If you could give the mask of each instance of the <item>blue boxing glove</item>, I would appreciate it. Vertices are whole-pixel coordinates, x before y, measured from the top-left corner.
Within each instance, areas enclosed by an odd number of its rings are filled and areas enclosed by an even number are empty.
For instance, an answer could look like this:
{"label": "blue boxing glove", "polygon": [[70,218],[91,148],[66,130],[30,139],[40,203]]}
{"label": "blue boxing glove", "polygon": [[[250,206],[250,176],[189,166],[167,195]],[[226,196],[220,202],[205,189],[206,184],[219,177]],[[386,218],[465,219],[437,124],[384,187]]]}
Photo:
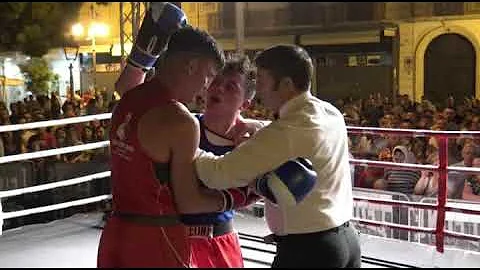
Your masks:
{"label": "blue boxing glove", "polygon": [[260,195],[274,204],[290,206],[296,205],[304,199],[310,192],[316,184],[317,176],[309,160],[302,158],[296,158],[298,159],[288,161],[273,171],[268,173],[257,179],[255,189],[256,193]]}
{"label": "blue boxing glove", "polygon": [[133,47],[127,60],[129,64],[147,71],[153,67],[160,55],[165,49],[171,34],[180,28],[184,27],[187,23],[187,19],[185,13],[179,8],[173,4],[168,2],[151,2],[138,33]]}

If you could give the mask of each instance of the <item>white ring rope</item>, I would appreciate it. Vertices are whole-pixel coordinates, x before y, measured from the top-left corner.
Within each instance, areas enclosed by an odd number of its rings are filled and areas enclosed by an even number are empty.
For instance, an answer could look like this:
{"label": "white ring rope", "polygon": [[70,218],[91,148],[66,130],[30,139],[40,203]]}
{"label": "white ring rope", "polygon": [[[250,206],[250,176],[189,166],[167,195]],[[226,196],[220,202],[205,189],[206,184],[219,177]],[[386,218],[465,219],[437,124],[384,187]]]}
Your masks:
{"label": "white ring rope", "polygon": [[[408,163],[399,163],[380,161],[374,161],[363,159],[358,159],[350,158],[349,160],[352,165],[367,167],[370,165],[373,167],[389,168],[393,168],[417,170],[422,170],[437,171],[440,167],[436,165],[427,165]],[[448,166],[447,168],[449,172],[466,173],[480,173],[480,168],[474,167],[466,167]]]}
{"label": "white ring rope", "polygon": [[362,166],[367,167],[370,165],[372,165],[376,167],[380,167],[385,168],[385,167],[394,168],[417,169],[430,170],[438,170],[439,166],[431,165],[427,165],[408,163],[398,163],[382,161],[373,161],[365,159],[361,159],[349,158],[350,163],[354,165]]}
{"label": "white ring rope", "polygon": [[[8,156],[0,157],[0,164],[3,164],[12,162],[70,153],[107,147],[111,143],[108,141],[97,142],[60,148]],[[1,199],[0,202],[0,235],[2,234],[3,220],[13,218],[50,211],[102,201],[111,199],[111,194],[104,195],[47,206],[9,212],[2,212]],[[43,127],[54,126],[78,123],[106,119],[110,119],[112,114],[110,113],[84,116],[57,120],[43,121],[31,123],[2,126],[0,126],[0,133],[4,132],[38,128]],[[0,198],[8,197],[50,189],[65,186],[72,185],[110,176],[110,171],[107,171],[82,177],[36,186],[0,192]]]}
{"label": "white ring rope", "polygon": [[347,126],[348,132],[354,134],[373,135],[386,134],[400,136],[424,137],[433,136],[449,136],[449,138],[457,137],[470,138],[480,138],[480,131],[439,131],[419,129],[399,129],[387,128],[365,127],[351,126]]}
{"label": "white ring rope", "polygon": [[[16,211],[2,213],[0,199],[0,236],[2,233],[2,224],[4,219],[8,219],[66,208],[74,206],[78,206],[111,199],[112,195],[108,194],[77,200],[51,205]],[[32,159],[100,148],[109,146],[110,140],[85,144],[41,151],[0,157],[0,164],[24,160]],[[103,172],[66,180],[35,186],[5,191],[0,191],[0,198],[9,197],[67,186],[77,184],[107,177],[111,175],[110,171]],[[102,114],[92,115],[55,120],[43,121],[32,123],[20,124],[4,126],[0,126],[0,132],[16,131],[20,130],[63,125],[92,121],[99,120],[110,119],[112,115],[110,112]],[[421,136],[444,135],[458,135],[472,138],[480,136],[480,132],[464,131],[441,131],[419,130],[406,130],[375,128],[347,127],[351,133],[372,134],[385,133],[411,133],[403,135],[410,135],[416,137]],[[365,159],[350,159],[350,163],[354,165],[367,166],[371,166],[409,169],[437,170],[439,167],[435,165],[403,164],[388,162],[364,160]],[[452,167],[448,167],[448,171],[480,173],[480,168]],[[424,231],[431,231],[434,229],[424,229]],[[427,205],[420,203],[410,203],[412,204]],[[391,200],[380,200],[386,202]]]}
{"label": "white ring rope", "polygon": [[106,147],[111,143],[108,141],[102,141],[98,142],[85,144],[54,149],[46,150],[35,152],[12,155],[0,157],[0,164],[9,163],[11,162],[25,160],[39,158],[50,156],[52,156],[74,152],[89,150]]}
{"label": "white ring rope", "polygon": [[0,191],[0,199],[8,197],[16,196],[28,193],[32,193],[46,190],[64,186],[73,185],[98,179],[109,177],[111,174],[110,170],[105,172],[97,173],[89,175],[71,179],[40,185],[24,188],[15,189],[6,191]]}
{"label": "white ring rope", "polygon": [[98,196],[77,200],[62,203],[46,206],[39,207],[23,210],[8,212],[0,213],[2,215],[0,220],[14,218],[34,214],[51,211],[55,210],[62,209],[74,206],[78,206],[87,204],[100,201],[111,199],[111,195],[101,195]]}
{"label": "white ring rope", "polygon": [[0,133],[5,132],[11,131],[15,131],[29,129],[34,129],[43,127],[56,126],[71,124],[91,121],[100,120],[110,119],[112,115],[111,113],[103,113],[105,114],[100,114],[68,118],[56,120],[41,121],[37,122],[21,124],[8,125],[4,126],[0,126]]}

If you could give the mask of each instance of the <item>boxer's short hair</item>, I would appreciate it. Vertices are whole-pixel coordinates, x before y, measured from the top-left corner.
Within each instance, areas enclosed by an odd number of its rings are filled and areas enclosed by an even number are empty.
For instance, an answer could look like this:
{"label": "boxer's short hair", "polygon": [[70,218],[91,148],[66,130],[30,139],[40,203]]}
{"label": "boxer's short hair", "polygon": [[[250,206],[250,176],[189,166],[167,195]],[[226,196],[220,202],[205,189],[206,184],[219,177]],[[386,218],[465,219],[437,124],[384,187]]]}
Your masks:
{"label": "boxer's short hair", "polygon": [[165,58],[177,53],[190,53],[195,55],[199,55],[205,57],[215,60],[219,68],[223,68],[225,62],[225,58],[223,50],[221,49],[219,45],[213,37],[205,31],[200,29],[189,26],[181,28],[172,34],[169,40],[165,54]]}
{"label": "boxer's short hair", "polygon": [[255,89],[255,70],[250,61],[248,56],[243,55],[239,55],[233,54],[226,59],[225,65],[222,71],[222,74],[238,73],[245,76],[245,100],[252,100],[254,97],[256,92]]}
{"label": "boxer's short hair", "polygon": [[278,81],[285,77],[289,77],[297,88],[303,91],[308,91],[313,74],[313,65],[312,60],[308,53],[301,47],[294,45],[277,45],[264,50],[257,55],[255,59],[256,68],[262,68],[268,70],[274,77]]}

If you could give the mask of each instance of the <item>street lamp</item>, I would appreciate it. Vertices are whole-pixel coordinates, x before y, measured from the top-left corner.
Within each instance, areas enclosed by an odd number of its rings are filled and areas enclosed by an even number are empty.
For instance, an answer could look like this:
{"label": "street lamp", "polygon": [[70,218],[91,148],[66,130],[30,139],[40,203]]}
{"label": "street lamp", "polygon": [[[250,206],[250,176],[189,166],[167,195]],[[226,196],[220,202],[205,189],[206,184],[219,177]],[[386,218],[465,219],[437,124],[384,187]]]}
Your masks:
{"label": "street lamp", "polygon": [[[109,28],[106,24],[93,21],[88,27],[86,39],[91,40],[92,56],[92,65],[93,73],[92,71],[93,82],[93,86],[96,87],[96,37],[104,37],[108,36]],[[84,36],[84,28],[82,24],[78,23],[73,25],[71,30],[74,37],[80,38]]]}
{"label": "street lamp", "polygon": [[108,34],[108,26],[105,24],[101,23],[93,22],[90,26],[88,30],[88,36],[90,40],[91,38],[92,44],[91,42],[92,50],[92,54],[93,74],[93,83],[94,89],[96,86],[96,37],[106,37]]}
{"label": "street lamp", "polygon": [[74,98],[74,91],[73,70],[73,62],[75,62],[78,56],[79,51],[79,47],[78,44],[75,44],[71,42],[66,42],[64,45],[63,50],[64,48],[65,59],[70,62],[69,66],[70,84],[70,93],[69,93],[72,99]]}

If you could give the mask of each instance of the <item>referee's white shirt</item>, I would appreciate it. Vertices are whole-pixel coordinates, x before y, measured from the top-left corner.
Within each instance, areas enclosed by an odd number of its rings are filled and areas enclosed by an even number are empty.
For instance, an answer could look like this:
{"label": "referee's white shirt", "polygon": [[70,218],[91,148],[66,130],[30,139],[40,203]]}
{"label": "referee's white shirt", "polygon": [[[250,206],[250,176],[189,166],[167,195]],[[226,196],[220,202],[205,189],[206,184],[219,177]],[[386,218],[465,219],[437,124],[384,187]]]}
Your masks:
{"label": "referee's white shirt", "polygon": [[274,205],[266,203],[265,213],[268,225],[271,231],[278,235],[305,233],[321,231],[339,226],[352,218],[353,205],[352,188],[348,156],[348,140],[345,122],[342,114],[334,106],[311,95],[309,91],[290,100],[281,107],[279,113],[279,119],[259,131],[251,138],[232,151],[222,156],[216,156],[211,153],[199,150],[195,163],[198,176],[205,185],[211,188],[221,189],[244,186],[259,176],[275,169],[287,161],[299,157],[304,157],[311,161],[318,175],[318,179],[313,191],[301,202],[297,205],[280,209]]}

